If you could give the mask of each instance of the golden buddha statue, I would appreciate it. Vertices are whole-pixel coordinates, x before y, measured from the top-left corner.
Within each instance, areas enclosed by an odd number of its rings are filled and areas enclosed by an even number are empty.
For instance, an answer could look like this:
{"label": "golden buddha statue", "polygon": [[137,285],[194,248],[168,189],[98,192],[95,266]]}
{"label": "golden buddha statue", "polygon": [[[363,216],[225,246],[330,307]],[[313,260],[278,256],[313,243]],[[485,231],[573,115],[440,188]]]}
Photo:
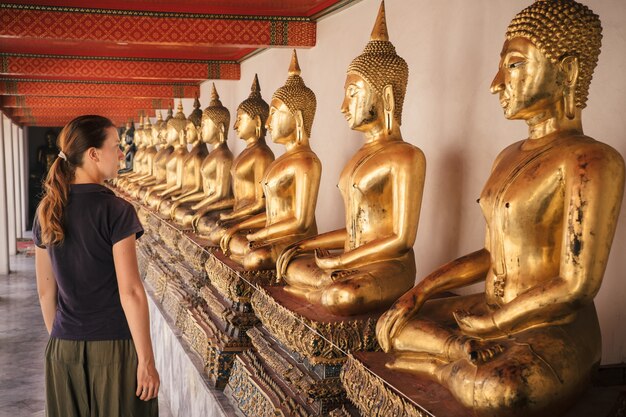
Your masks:
{"label": "golden buddha statue", "polygon": [[154,185],[148,188],[143,199],[144,203],[156,211],[163,198],[162,194],[166,195],[169,190],[174,188],[181,177],[183,166],[183,161],[188,152],[184,132],[187,124],[187,120],[182,110],[182,102],[178,102],[177,113],[168,121],[165,136],[168,147],[174,147],[164,159],[159,162],[162,165],[157,165],[157,176],[161,173],[160,169],[165,165],[165,182],[159,181]]}
{"label": "golden buddha statue", "polygon": [[[370,40],[363,53],[354,59],[348,68],[343,102],[341,108],[351,129],[365,133],[365,142],[343,169],[338,184],[346,209],[346,228],[322,234],[291,245],[280,256],[277,263],[277,274],[288,284],[286,290],[338,315],[353,315],[366,313],[388,307],[414,284],[416,270],[413,249],[419,218],[425,172],[425,159],[421,150],[403,140],[400,129],[402,109],[408,78],[408,65],[397,53],[388,37],[383,3],[378,15]],[[326,251],[343,249],[341,253],[326,255]]]}
{"label": "golden buddha statue", "polygon": [[158,137],[156,137],[156,129],[153,128],[149,117],[145,117],[142,131],[142,135],[145,145],[142,158],[142,165],[138,176],[128,178],[127,182],[125,186],[125,190],[128,194],[133,195],[144,181],[152,177],[154,160],[157,153]]}
{"label": "golden buddha statue", "polygon": [[143,171],[143,160],[145,149],[147,145],[144,139],[143,133],[144,117],[142,112],[137,126],[134,132],[134,141],[136,145],[136,149],[133,162],[132,170],[128,171],[129,172],[119,174],[116,180],[116,184],[119,188],[124,189],[130,179],[132,179],[141,176]]}
{"label": "golden buddha statue", "polygon": [[[211,151],[204,159],[200,167],[201,187],[198,191],[174,198],[174,203],[171,208],[171,218],[185,228],[190,228],[192,220],[198,208],[212,204],[219,200],[229,198],[231,194],[230,185],[230,170],[233,159],[233,155],[227,144],[227,131],[230,120],[230,113],[222,104],[213,83],[211,102],[204,112],[200,112],[199,123],[202,142],[214,146]],[[194,124],[190,122],[186,125],[190,128]]]}
{"label": "golden buddha statue", "polygon": [[[238,106],[234,128],[240,138],[246,142],[246,147],[232,162],[230,173],[225,173],[226,164],[219,166],[215,163],[215,168],[211,169],[215,191],[205,199],[192,206],[195,214],[192,220],[192,226],[198,235],[209,240],[215,244],[219,244],[221,238],[228,227],[242,220],[265,210],[265,200],[263,192],[262,181],[265,172],[274,159],[274,154],[267,145],[265,140],[266,130],[265,125],[269,112],[269,105],[262,99],[257,75],[255,76],[249,97]],[[214,136],[217,128],[212,118],[208,117],[203,129],[208,129],[203,135],[203,139],[209,136]],[[230,185],[226,189],[227,181],[232,182],[232,195]],[[223,129],[227,129],[227,122]]]}
{"label": "golden buddha statue", "polygon": [[154,158],[153,167],[153,172],[152,176],[140,182],[139,187],[135,192],[131,193],[133,197],[143,201],[146,195],[152,187],[165,184],[167,180],[167,175],[166,164],[170,156],[174,150],[173,141],[178,141],[177,136],[168,143],[167,126],[167,122],[163,120],[161,112],[158,112],[157,121],[153,128],[153,139],[159,143],[159,148]]}
{"label": "golden buddha statue", "polygon": [[[624,160],[614,149],[583,134],[581,114],[601,45],[600,18],[585,6],[571,0],[544,0],[536,2],[518,14],[508,27],[498,70],[491,86],[492,93],[498,94],[507,119],[524,120],[530,129],[528,138],[507,147],[497,157],[478,201],[487,224],[485,247],[445,265],[428,275],[394,304],[377,322],[377,337],[384,351],[393,353],[394,359],[388,366],[395,369],[428,375],[449,389],[456,398],[477,415],[500,416],[561,415],[584,390],[600,361],[601,349],[600,330],[593,300],[600,287],[612,242],[624,188]],[[485,282],[485,293],[433,300],[437,294],[481,281]]]}
{"label": "golden buddha statue", "polygon": [[202,113],[197,97],[194,103],[194,109],[187,119],[184,132],[181,136],[181,141],[191,145],[191,149],[185,155],[177,169],[177,183],[161,194],[162,199],[156,208],[161,215],[169,219],[172,214],[172,210],[177,202],[184,198],[199,192],[202,190],[202,175],[201,170],[202,162],[208,154],[208,150],[204,142],[200,140],[198,129],[201,123]]}
{"label": "golden buddha statue", "polygon": [[124,154],[126,158],[119,160],[119,170],[123,170],[127,169],[127,165],[126,154],[130,147],[130,145],[127,140],[128,136],[132,130],[132,120],[128,120],[125,125],[124,129],[120,135],[120,141],[119,145],[120,149]]}
{"label": "golden buddha statue", "polygon": [[139,194],[141,190],[145,191],[146,187],[156,184],[157,158],[162,156],[164,148],[161,133],[163,129],[164,122],[161,113],[157,112],[157,119],[154,125],[144,126],[143,134],[146,139],[150,139],[150,145],[146,150],[146,157],[144,158],[148,165],[146,174],[138,178],[131,181],[132,183],[128,185],[126,190],[128,194],[135,198],[140,198]]}
{"label": "golden buddha statue", "polygon": [[266,204],[266,210],[233,225],[225,232],[220,242],[223,251],[247,270],[274,269],[277,256],[287,245],[313,235],[317,234],[315,211],[321,174],[321,163],[310,147],[309,140],[316,107],[316,99],[314,94],[304,83],[298,63],[297,56],[294,49],[287,82],[275,92],[270,105],[269,115],[266,124],[274,142],[285,145],[287,151],[274,161],[267,169],[262,181]]}

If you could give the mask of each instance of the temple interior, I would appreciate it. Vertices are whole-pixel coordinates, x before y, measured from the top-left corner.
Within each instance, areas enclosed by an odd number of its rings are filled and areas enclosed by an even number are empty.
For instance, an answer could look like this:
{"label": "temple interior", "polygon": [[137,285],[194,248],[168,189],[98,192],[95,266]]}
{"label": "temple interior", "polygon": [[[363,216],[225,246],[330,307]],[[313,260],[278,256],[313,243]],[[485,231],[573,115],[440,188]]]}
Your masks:
{"label": "temple interior", "polygon": [[104,115],[117,125],[124,154],[118,177],[106,186],[135,207],[146,233],[137,242],[139,270],[148,294],[152,340],[162,381],[161,416],[545,416],[619,416],[626,411],[626,279],[626,206],[621,204],[624,185],[626,78],[626,2],[617,0],[545,0],[514,2],[479,0],[314,0],[148,1],[16,0],[0,5],[0,314],[8,321],[0,326],[0,370],[0,416],[43,416],[43,368],[39,366],[47,338],[36,295],[31,227],[47,172],[59,153],[57,135],[68,122],[82,114]]}

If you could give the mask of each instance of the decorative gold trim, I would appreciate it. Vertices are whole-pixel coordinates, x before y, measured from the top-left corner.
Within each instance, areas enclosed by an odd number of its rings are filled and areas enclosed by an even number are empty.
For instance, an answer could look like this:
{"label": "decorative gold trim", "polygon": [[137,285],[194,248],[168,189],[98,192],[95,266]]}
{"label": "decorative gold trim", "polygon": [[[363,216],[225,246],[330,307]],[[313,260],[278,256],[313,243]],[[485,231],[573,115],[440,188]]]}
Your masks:
{"label": "decorative gold trim", "polygon": [[387,416],[425,417],[432,416],[427,411],[418,409],[389,388],[382,380],[373,374],[358,360],[349,354],[346,362],[343,366],[340,377],[349,399],[358,409],[364,417]]}
{"label": "decorative gold trim", "polygon": [[230,378],[225,390],[225,393],[238,408],[247,416],[264,417],[314,417],[306,409],[284,393],[280,386],[271,378],[259,361],[251,351],[247,351],[235,358]]}
{"label": "decorative gold trim", "polygon": [[323,364],[339,364],[345,361],[345,352],[358,351],[372,351],[380,349],[375,334],[376,319],[372,317],[362,320],[346,320],[335,322],[320,322],[308,319],[282,306],[262,288],[258,288],[252,298],[251,303],[255,312],[267,330],[282,343],[290,349],[305,357],[312,365]]}
{"label": "decorative gold trim", "polygon": [[294,363],[282,355],[279,350],[272,346],[271,336],[264,335],[262,331],[257,327],[248,331],[248,335],[258,355],[263,361],[266,367],[271,370],[304,398],[307,402],[319,400],[325,403],[341,403],[345,397],[345,392],[338,377],[320,379],[315,377],[309,372],[300,368]]}
{"label": "decorative gold trim", "polygon": [[220,252],[215,252],[210,254],[205,265],[205,269],[210,282],[224,297],[235,302],[244,303],[249,303],[252,295],[254,291],[252,285],[263,285],[272,283],[275,279],[275,271],[246,271],[242,269],[237,270],[225,263],[224,255]]}
{"label": "decorative gold trim", "polygon": [[311,18],[296,16],[273,16],[251,15],[219,14],[195,13],[163,12],[132,10],[106,9],[75,7],[17,4],[0,4],[0,8],[37,11],[60,12],[78,13],[87,14],[103,14],[123,16],[138,16],[168,18],[207,19],[234,20],[258,20],[281,21],[290,22],[288,21],[311,22]]}
{"label": "decorative gold trim", "polygon": [[184,261],[190,265],[196,272],[201,274],[206,277],[205,264],[207,261],[210,253],[218,247],[204,247],[195,242],[190,236],[183,232],[183,234],[178,242],[178,249],[181,254],[184,254]]}

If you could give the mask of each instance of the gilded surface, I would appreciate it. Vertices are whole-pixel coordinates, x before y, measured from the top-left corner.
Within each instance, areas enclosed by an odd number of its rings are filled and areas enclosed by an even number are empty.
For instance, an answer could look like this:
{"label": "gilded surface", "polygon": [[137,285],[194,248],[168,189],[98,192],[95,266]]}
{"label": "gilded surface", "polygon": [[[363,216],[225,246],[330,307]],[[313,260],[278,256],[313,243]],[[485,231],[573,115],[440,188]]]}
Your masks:
{"label": "gilded surface", "polygon": [[259,361],[250,351],[246,351],[235,359],[230,378],[225,392],[245,415],[259,417],[314,417],[300,405],[286,395],[277,383],[272,380]]}
{"label": "gilded surface", "polygon": [[338,377],[321,379],[317,378],[312,374],[304,369],[299,368],[294,362],[281,355],[279,349],[276,349],[264,334],[257,328],[253,328],[247,332],[252,344],[256,350],[256,352],[266,365],[266,367],[270,369],[286,382],[298,393],[303,396],[308,397],[307,402],[324,399],[334,402],[340,402],[345,395],[344,390]]}
{"label": "gilded surface", "polygon": [[232,179],[232,198],[224,198],[204,204],[198,203],[194,208],[196,212],[192,220],[192,227],[199,236],[208,239],[214,244],[219,245],[220,240],[230,224],[240,221],[265,210],[265,200],[262,187],[262,179],[268,166],[274,161],[274,155],[265,142],[266,129],[265,125],[269,111],[269,105],[262,99],[258,79],[256,75],[251,89],[250,96],[238,106],[234,128],[240,138],[246,142],[246,147],[232,162],[230,175]]}
{"label": "gilded surface", "polygon": [[186,235],[183,235],[178,243],[178,252],[184,255],[184,261],[192,267],[195,273],[204,275],[206,273],[204,266],[209,257],[209,253],[213,251],[216,247],[205,247],[201,246]]}
{"label": "gilded surface", "polygon": [[285,146],[286,151],[268,166],[262,180],[263,193],[265,197],[265,211],[229,226],[220,240],[221,249],[246,270],[274,270],[278,254],[287,246],[301,239],[318,234],[315,213],[321,175],[321,162],[310,147],[309,136],[316,106],[315,95],[304,83],[301,77],[296,54],[294,50],[286,84],[277,90],[271,103],[266,126],[274,142]]}
{"label": "gilded surface", "polygon": [[348,358],[342,369],[341,378],[348,397],[352,403],[356,405],[363,417],[383,417],[394,416],[417,417],[428,417],[430,414],[423,410],[419,410],[402,398],[396,393],[388,388],[382,380],[370,372],[357,360],[352,355],[348,355]]}
{"label": "gilded surface", "polygon": [[[184,228],[189,229],[195,227],[193,221],[196,216],[201,216],[220,201],[231,199],[231,180],[230,171],[233,160],[233,155],[226,142],[230,113],[222,104],[213,83],[211,102],[204,112],[199,111],[198,123],[188,122],[186,130],[188,137],[194,136],[202,139],[198,143],[200,153],[191,172],[193,179],[188,179],[187,182],[193,181],[194,186],[187,191],[173,198],[174,203],[170,208],[170,218]],[[205,143],[210,145],[214,148],[207,154]],[[199,167],[196,163],[203,158]],[[189,160],[185,164],[189,164]]]}
{"label": "gilded surface", "polygon": [[[614,149],[583,134],[581,115],[588,87],[600,50],[601,28],[599,17],[582,4],[569,0],[541,0],[534,3],[515,17],[509,26],[491,91],[498,95],[506,119],[526,121],[529,138],[510,145],[499,154],[480,196],[479,203],[487,225],[484,248],[457,259],[435,270],[404,295],[378,321],[377,334],[381,347],[395,356],[389,368],[428,375],[449,389],[459,402],[479,416],[529,416],[560,415],[575,403],[587,386],[600,361],[601,334],[593,300],[600,288],[614,233],[624,191],[624,160]],[[485,292],[459,297],[432,299],[434,295],[479,282],[485,282]]]}
{"label": "gilded surface", "polygon": [[364,133],[364,143],[343,169],[338,184],[345,205],[345,228],[303,239],[286,247],[278,257],[276,267],[279,278],[287,283],[287,290],[313,304],[322,306],[335,315],[349,316],[363,314],[388,307],[414,284],[416,270],[413,250],[419,219],[425,172],[425,159],[421,150],[403,140],[400,127],[402,107],[408,79],[408,65],[397,53],[388,36],[383,4],[381,6],[371,37],[362,54],[353,60],[348,69],[341,109],[351,129]]}
{"label": "gilded surface", "polygon": [[216,257],[217,254],[214,253],[209,255],[207,262],[205,264],[205,269],[210,282],[223,296],[232,301],[244,303],[249,302],[253,291],[251,284],[258,285],[268,284],[273,282],[275,275],[273,271],[237,271]]}
{"label": "gilded surface", "polygon": [[364,320],[347,320],[336,322],[320,322],[307,319],[282,306],[277,302],[263,289],[259,288],[252,297],[252,305],[256,314],[267,330],[284,345],[306,358],[312,364],[336,364],[345,361],[345,352],[358,351],[370,351],[379,349],[375,335],[375,329],[376,321],[371,318]]}

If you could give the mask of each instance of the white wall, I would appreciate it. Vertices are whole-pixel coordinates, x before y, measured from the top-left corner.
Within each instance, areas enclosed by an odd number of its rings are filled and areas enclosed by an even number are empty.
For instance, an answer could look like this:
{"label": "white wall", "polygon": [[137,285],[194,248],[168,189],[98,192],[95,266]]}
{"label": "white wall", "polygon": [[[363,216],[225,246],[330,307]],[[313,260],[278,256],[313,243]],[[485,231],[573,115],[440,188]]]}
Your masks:
{"label": "white wall", "polygon": [[[483,243],[484,220],[476,202],[496,154],[508,144],[527,136],[525,123],[505,120],[497,98],[489,93],[489,86],[495,74],[506,27],[514,15],[532,1],[458,0],[420,1],[386,0],[389,33],[398,53],[408,62],[410,74],[402,125],[404,139],[422,148],[427,158],[427,173],[420,224],[415,246],[419,279],[443,263],[481,247]],[[362,136],[350,130],[339,110],[347,65],[366,45],[379,5],[378,0],[364,0],[319,22],[317,47],[298,51],[303,79],[316,94],[318,106],[311,139],[312,146],[322,160],[323,170],[317,213],[320,232],[342,227],[343,221],[343,204],[336,185],[342,167],[362,143]],[[623,115],[626,102],[626,48],[626,4],[621,0],[586,1],[601,18],[604,28],[603,50],[592,84],[588,108],[583,113],[585,133],[616,148],[622,155],[626,155],[626,119]],[[626,343],[624,297],[626,293],[626,256],[626,203],[622,211],[602,289],[596,299],[603,335],[603,363],[626,362]],[[229,108],[233,117],[238,104],[247,97],[254,74],[258,73],[264,98],[269,102],[273,91],[284,83],[292,51],[286,48],[268,50],[243,62],[241,81],[215,81],[223,103]],[[201,91],[202,108],[208,105],[211,82],[204,82]],[[231,129],[229,135],[231,148],[238,152],[244,147]],[[191,109],[191,100],[184,100],[186,115]],[[282,147],[271,144],[277,155],[283,152]]]}

